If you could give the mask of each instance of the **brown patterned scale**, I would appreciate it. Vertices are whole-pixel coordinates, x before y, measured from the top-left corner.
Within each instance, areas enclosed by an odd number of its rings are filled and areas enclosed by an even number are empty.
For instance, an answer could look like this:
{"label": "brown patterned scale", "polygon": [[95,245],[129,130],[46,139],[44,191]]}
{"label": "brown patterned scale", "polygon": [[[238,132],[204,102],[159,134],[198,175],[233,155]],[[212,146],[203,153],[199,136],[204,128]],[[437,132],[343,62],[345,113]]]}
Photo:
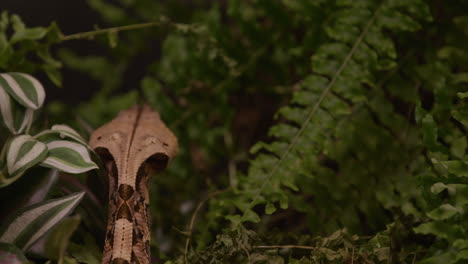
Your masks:
{"label": "brown patterned scale", "polygon": [[91,136],[90,145],[102,159],[109,179],[109,210],[107,228],[102,263],[136,263],[145,264],[150,263],[150,251],[149,244],[150,240],[149,217],[149,193],[148,182],[151,169],[159,171],[165,168],[167,164],[176,154],[178,150],[177,139],[161,120],[159,114],[155,112],[148,106],[135,106],[122,112],[113,120],[95,131]]}

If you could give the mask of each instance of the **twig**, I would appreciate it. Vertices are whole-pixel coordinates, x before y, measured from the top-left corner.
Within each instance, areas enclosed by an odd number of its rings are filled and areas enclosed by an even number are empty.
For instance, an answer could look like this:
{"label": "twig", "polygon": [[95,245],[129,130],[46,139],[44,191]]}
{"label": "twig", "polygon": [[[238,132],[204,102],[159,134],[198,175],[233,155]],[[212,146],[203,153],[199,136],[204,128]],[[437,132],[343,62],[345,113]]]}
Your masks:
{"label": "twig", "polygon": [[87,122],[82,118],[80,116],[76,116],[76,120],[81,127],[88,133],[88,136],[92,134],[92,133],[95,129]]}
{"label": "twig", "polygon": [[157,21],[149,22],[129,25],[113,27],[104,29],[101,29],[73,34],[69,35],[62,35],[61,40],[62,41],[81,39],[91,39],[96,36],[104,34],[113,33],[117,33],[123,31],[155,27],[158,26],[164,26],[175,27],[176,30],[187,33],[190,32],[196,32],[196,24],[189,24],[177,23],[170,21],[167,17],[162,17]]}
{"label": "twig", "polygon": [[122,31],[126,31],[130,30],[146,28],[158,26],[162,25],[162,23],[160,22],[148,22],[150,23],[145,23],[129,25],[124,26],[114,27],[85,32],[75,33],[77,34],[66,35],[62,36],[61,39],[63,41],[81,39],[87,39],[92,38],[98,35],[110,33],[116,33]]}
{"label": "twig", "polygon": [[259,246],[253,246],[253,248],[266,249],[283,248],[294,248],[301,249],[314,250],[318,248],[316,247],[309,246],[293,245],[263,245]]}
{"label": "twig", "polygon": [[200,202],[192,215],[190,222],[187,236],[185,244],[184,255],[184,263],[188,264],[188,261],[187,256],[191,238],[193,233],[193,230],[196,218],[199,212],[205,203],[212,198],[218,195],[226,192],[232,189],[230,188],[226,188],[228,189],[219,190],[214,192],[210,194]]}
{"label": "twig", "polygon": [[246,254],[246,255],[248,259],[248,263],[250,263],[250,259],[251,257],[249,252],[246,247],[242,244],[240,244],[241,249],[243,249]]}

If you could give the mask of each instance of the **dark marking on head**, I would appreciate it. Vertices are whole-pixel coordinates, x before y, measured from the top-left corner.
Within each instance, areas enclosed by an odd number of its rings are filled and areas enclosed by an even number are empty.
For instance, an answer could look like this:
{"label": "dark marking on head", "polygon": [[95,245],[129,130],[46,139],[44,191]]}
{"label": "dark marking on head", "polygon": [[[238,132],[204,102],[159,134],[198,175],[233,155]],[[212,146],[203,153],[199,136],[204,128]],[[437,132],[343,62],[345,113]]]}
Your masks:
{"label": "dark marking on head", "polygon": [[107,148],[101,147],[99,147],[95,149],[95,151],[104,163],[108,162],[106,161],[111,161],[115,163],[115,159],[114,158]]}
{"label": "dark marking on head", "polygon": [[117,215],[117,220],[120,219],[124,218],[131,222],[132,222],[132,214],[129,208],[126,203],[124,203],[119,207]]}
{"label": "dark marking on head", "polygon": [[132,186],[125,184],[121,184],[119,187],[118,191],[120,196],[124,201],[128,201],[132,196],[134,192],[134,190]]}
{"label": "dark marking on head", "polygon": [[137,239],[135,230],[134,230],[132,238],[132,245],[135,245],[137,243]]}
{"label": "dark marking on head", "polygon": [[140,203],[137,202],[134,207],[134,210],[137,212],[141,211],[140,210]]}
{"label": "dark marking on head", "polygon": [[131,260],[132,264],[139,264],[140,262],[139,263],[138,259],[133,251],[132,250]]}
{"label": "dark marking on head", "polygon": [[146,252],[148,252],[149,254],[150,250],[150,244],[149,240],[146,240],[145,243]]}
{"label": "dark marking on head", "polygon": [[135,228],[133,231],[132,244],[132,245],[136,245],[137,243],[143,239],[143,235],[139,230]]}
{"label": "dark marking on head", "polygon": [[146,214],[146,218],[149,219],[150,217],[150,209],[149,204],[146,204],[146,208],[145,212]]}
{"label": "dark marking on head", "polygon": [[109,240],[112,239],[113,233],[111,230],[108,230],[106,234],[106,238]]}
{"label": "dark marking on head", "polygon": [[169,157],[163,153],[156,153],[148,158],[146,161],[146,163],[150,164],[152,168],[156,170],[156,172],[158,172],[166,168],[169,160]]}
{"label": "dark marking on head", "polygon": [[128,261],[122,258],[116,258],[112,260],[112,264],[130,264]]}
{"label": "dark marking on head", "polygon": [[143,163],[139,168],[137,173],[136,186],[136,190],[137,194],[142,192],[142,185],[145,186],[147,186],[148,182],[149,179],[148,174],[149,167],[147,163]]}
{"label": "dark marking on head", "polygon": [[143,239],[143,235],[141,231],[137,229],[136,229],[134,233],[135,238],[138,240],[139,240]]}

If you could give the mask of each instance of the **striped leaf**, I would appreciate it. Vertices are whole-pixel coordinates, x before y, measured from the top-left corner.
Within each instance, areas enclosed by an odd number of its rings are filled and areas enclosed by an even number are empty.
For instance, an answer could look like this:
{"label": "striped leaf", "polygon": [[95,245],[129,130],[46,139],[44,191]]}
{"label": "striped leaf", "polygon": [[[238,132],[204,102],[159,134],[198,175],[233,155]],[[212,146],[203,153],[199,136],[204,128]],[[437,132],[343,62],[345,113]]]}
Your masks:
{"label": "striped leaf", "polygon": [[81,144],[87,146],[87,144],[85,140],[79,135],[80,134],[70,127],[62,124],[52,125],[51,129],[47,130],[44,131],[36,135],[35,138],[41,141],[46,143],[57,140],[68,138],[72,139]]}
{"label": "striped leaf", "polygon": [[52,142],[47,143],[47,147],[49,152],[48,157],[40,164],[43,166],[57,169],[64,172],[76,174],[85,172],[94,169],[98,168],[96,164],[91,160],[89,153],[86,147],[78,143],[62,140],[50,141]]}
{"label": "striped leaf", "polygon": [[71,212],[84,196],[84,192],[79,192],[57,199],[50,200],[37,204],[22,209],[5,221],[5,223],[0,230],[0,242],[13,244],[24,251],[26,250],[61,220]]}
{"label": "striped leaf", "polygon": [[3,243],[0,242],[0,264],[23,264],[30,263],[24,255],[22,251],[14,245],[13,244]]}
{"label": "striped leaf", "polygon": [[87,144],[84,139],[80,136],[80,134],[70,127],[66,125],[60,124],[56,124],[58,125],[53,125],[51,128],[51,130],[55,132],[55,131],[59,133],[60,137],[63,138],[67,137],[71,138],[80,143],[84,145],[88,145]]}
{"label": "striped leaf", "polygon": [[11,133],[16,135],[28,130],[32,123],[34,110],[30,108],[26,108],[15,101],[10,99],[11,98],[4,88],[0,84],[0,110],[1,118],[5,126],[9,129]]}
{"label": "striped leaf", "polygon": [[45,144],[32,138],[31,136],[27,135],[22,135],[14,138],[9,145],[6,155],[8,176],[1,179],[0,183],[0,187],[5,186],[13,182],[23,175],[26,170],[39,163],[45,159],[47,155],[47,148]]}
{"label": "striped leaf", "polygon": [[0,75],[0,86],[13,98],[19,103],[25,107],[30,108],[35,110],[41,107],[44,101],[45,97],[45,92],[43,87],[41,83],[36,79],[30,75],[23,73],[5,73]]}

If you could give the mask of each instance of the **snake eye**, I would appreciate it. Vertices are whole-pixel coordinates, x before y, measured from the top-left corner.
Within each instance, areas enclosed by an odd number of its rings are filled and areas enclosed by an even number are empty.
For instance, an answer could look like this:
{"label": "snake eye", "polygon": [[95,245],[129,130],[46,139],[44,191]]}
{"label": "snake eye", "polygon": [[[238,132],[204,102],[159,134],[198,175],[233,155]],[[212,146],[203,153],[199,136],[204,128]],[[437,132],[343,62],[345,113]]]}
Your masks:
{"label": "snake eye", "polygon": [[148,158],[146,161],[151,167],[157,171],[159,171],[165,169],[168,163],[169,158],[168,157],[168,156],[162,153],[156,153]]}

